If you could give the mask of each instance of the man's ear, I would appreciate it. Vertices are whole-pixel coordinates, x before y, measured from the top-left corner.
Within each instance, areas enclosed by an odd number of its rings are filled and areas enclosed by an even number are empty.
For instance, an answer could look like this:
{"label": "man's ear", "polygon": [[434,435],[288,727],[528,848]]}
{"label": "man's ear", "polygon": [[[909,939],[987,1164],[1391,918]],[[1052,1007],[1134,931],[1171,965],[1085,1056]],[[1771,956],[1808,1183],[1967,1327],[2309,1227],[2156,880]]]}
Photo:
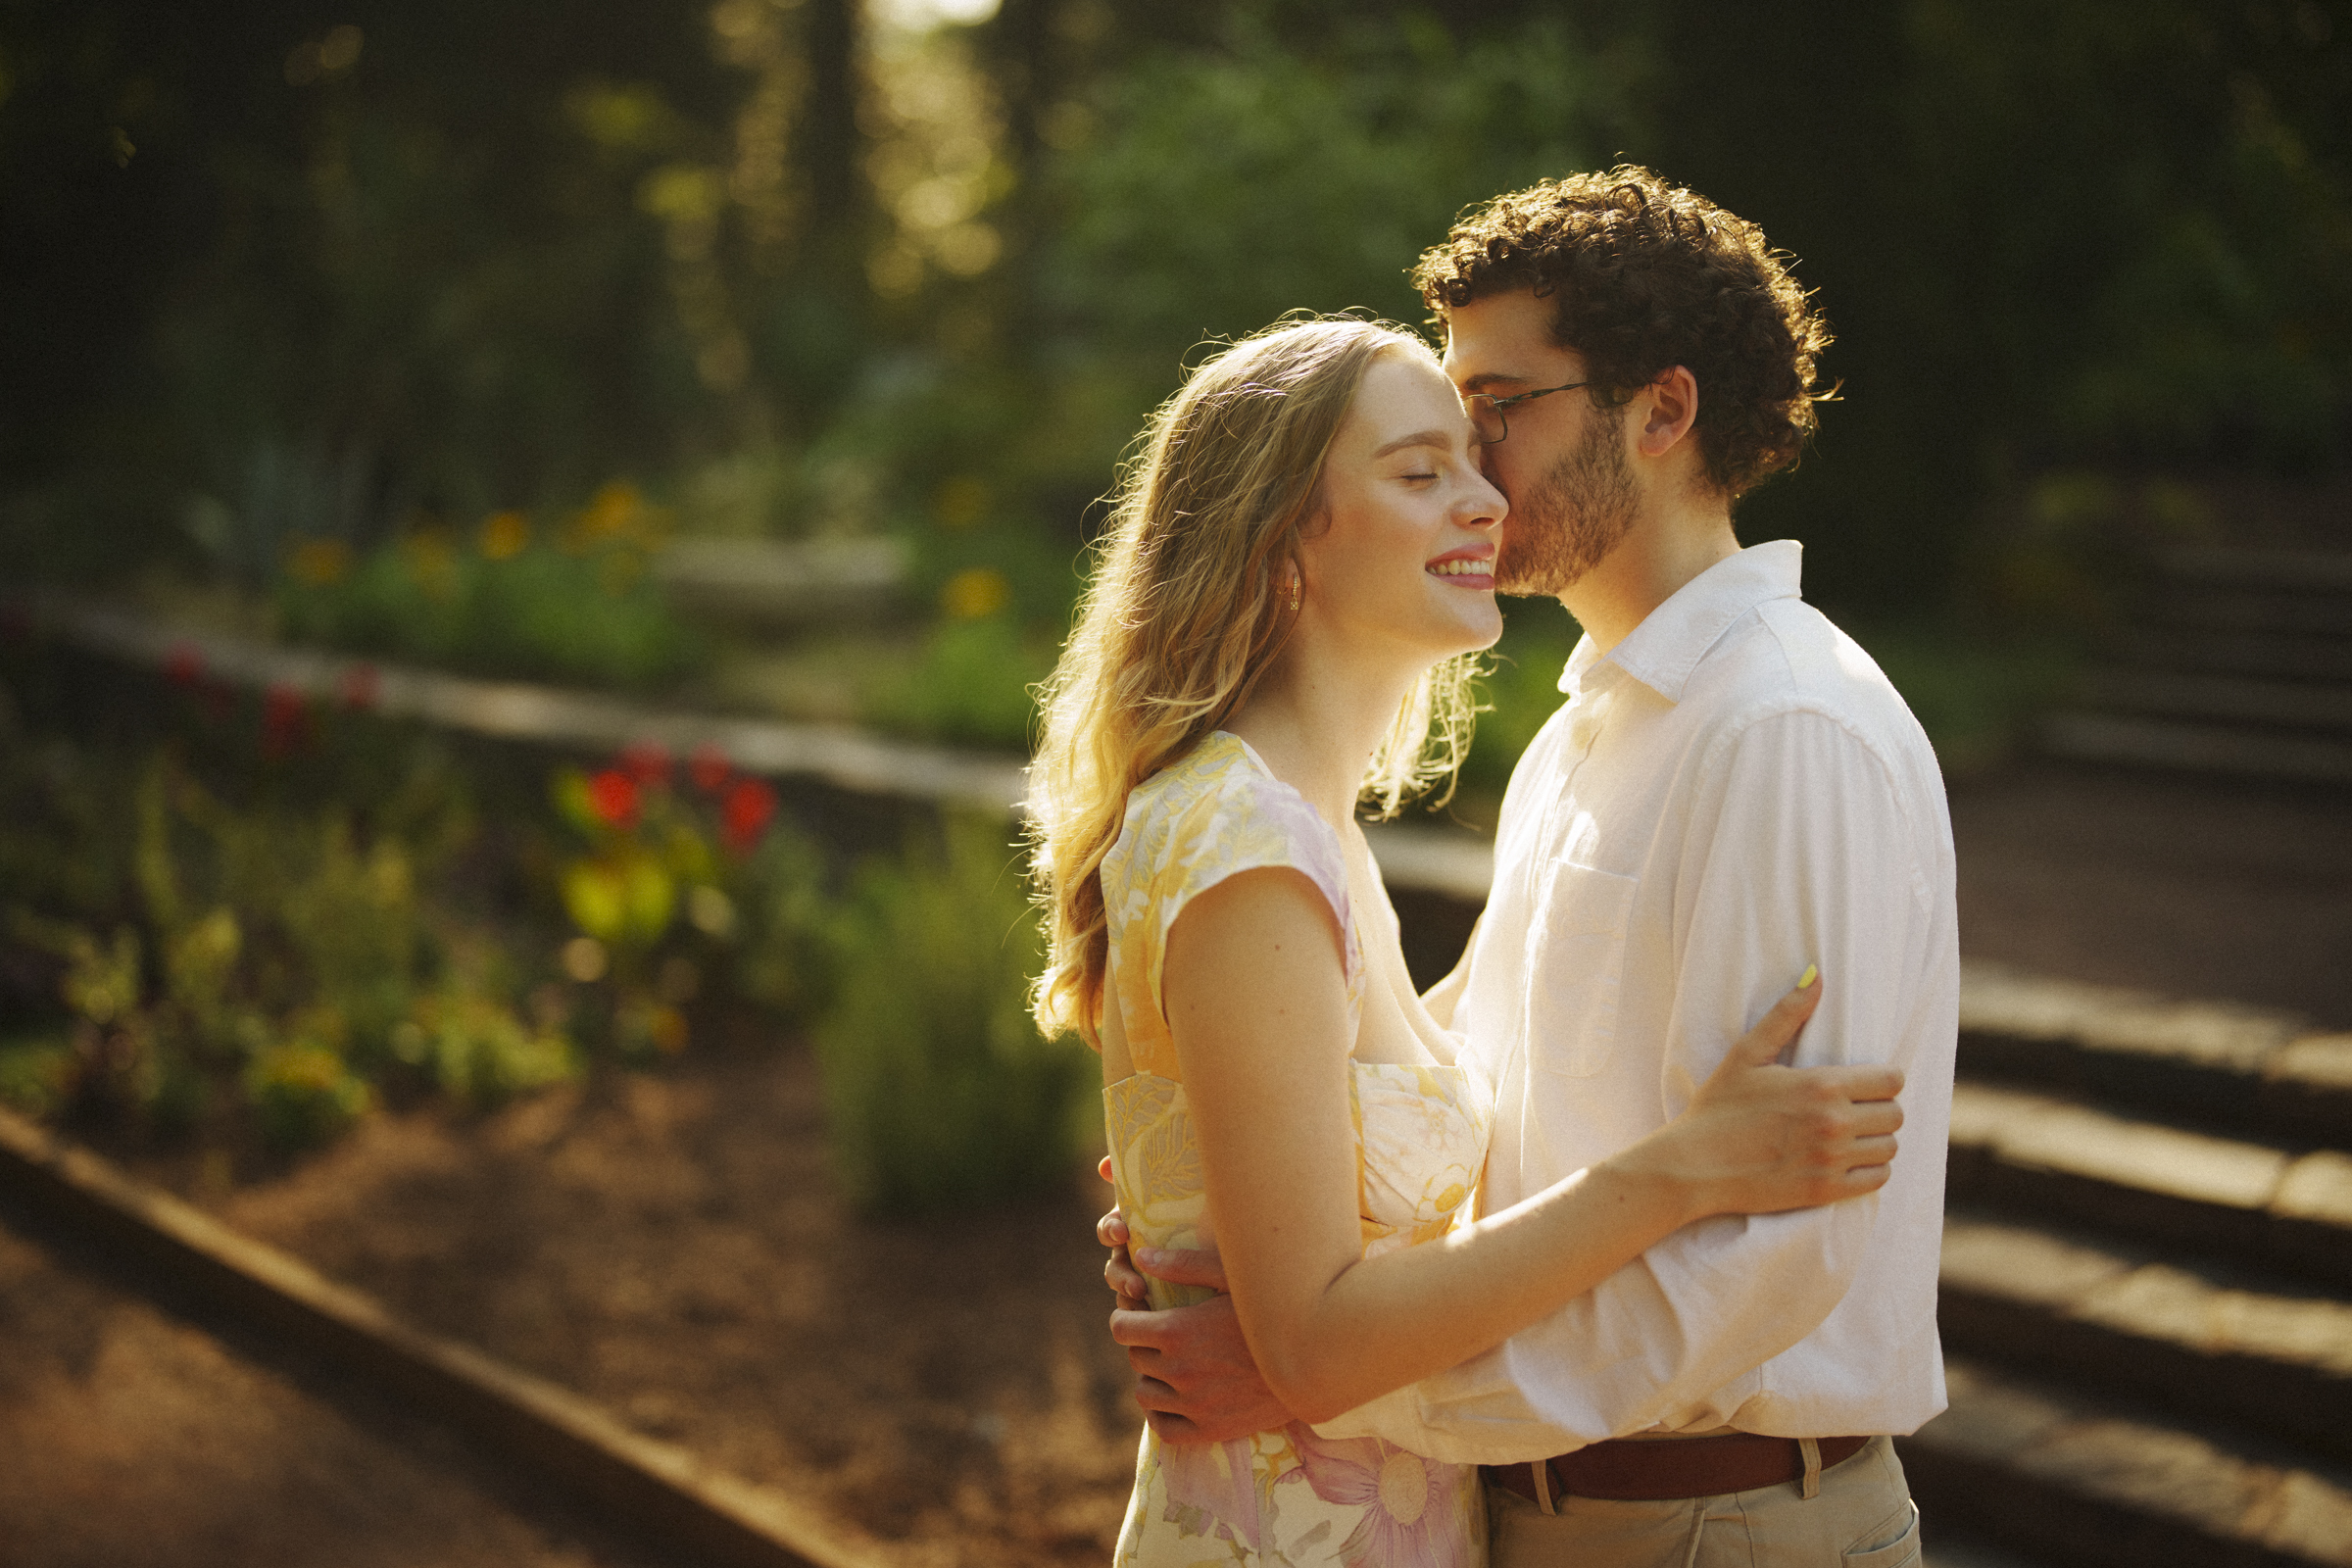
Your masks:
{"label": "man's ear", "polygon": [[1654,458],[1664,456],[1690,435],[1699,408],[1699,390],[1694,375],[1685,367],[1677,366],[1660,374],[1642,390],[1637,445],[1642,456]]}

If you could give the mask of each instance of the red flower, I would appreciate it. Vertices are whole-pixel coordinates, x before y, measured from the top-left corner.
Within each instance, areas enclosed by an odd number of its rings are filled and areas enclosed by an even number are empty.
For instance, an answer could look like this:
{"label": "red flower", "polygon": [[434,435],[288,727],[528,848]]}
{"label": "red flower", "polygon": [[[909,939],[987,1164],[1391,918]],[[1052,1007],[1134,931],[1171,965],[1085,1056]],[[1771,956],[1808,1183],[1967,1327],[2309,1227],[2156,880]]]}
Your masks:
{"label": "red flower", "polygon": [[717,797],[724,789],[733,774],[725,753],[715,745],[705,745],[695,751],[688,764],[690,777],[695,785],[708,794]]}
{"label": "red flower", "polygon": [[721,809],[723,839],[729,850],[737,854],[745,854],[755,847],[776,811],[777,798],[774,789],[763,780],[746,777],[737,781],[726,793]]}
{"label": "red flower", "polygon": [[311,713],[306,696],[291,684],[281,682],[270,685],[265,696],[263,715],[262,746],[265,756],[272,759],[285,757],[304,748],[310,739]]}
{"label": "red flower", "polygon": [[637,742],[623,748],[618,757],[618,767],[642,788],[665,787],[669,782],[671,759],[667,749],[654,742]]}
{"label": "red flower", "polygon": [[380,673],[372,663],[358,663],[348,667],[343,673],[340,685],[341,698],[345,706],[354,710],[367,710],[375,708],[380,696]]}
{"label": "red flower", "polygon": [[179,643],[171,648],[164,664],[164,674],[172,684],[187,689],[193,689],[199,686],[205,675],[204,660],[200,651],[193,644]]}
{"label": "red flower", "polygon": [[607,769],[596,774],[588,781],[587,794],[590,807],[600,820],[612,828],[625,830],[635,825],[641,803],[638,781],[628,773],[617,769]]}

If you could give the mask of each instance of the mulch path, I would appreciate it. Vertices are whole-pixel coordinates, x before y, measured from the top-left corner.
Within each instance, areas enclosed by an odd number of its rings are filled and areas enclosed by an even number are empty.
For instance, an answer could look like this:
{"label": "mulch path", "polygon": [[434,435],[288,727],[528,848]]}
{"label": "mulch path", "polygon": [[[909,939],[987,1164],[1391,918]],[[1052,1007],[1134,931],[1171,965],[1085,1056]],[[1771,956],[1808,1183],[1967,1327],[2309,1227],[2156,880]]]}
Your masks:
{"label": "mulch path", "polygon": [[583,1393],[648,1434],[681,1443],[727,1469],[813,1503],[871,1538],[885,1562],[984,1567],[1105,1561],[1125,1503],[1137,1432],[1124,1357],[1102,1332],[1109,1301],[1091,1230],[1109,1191],[1087,1170],[1058,1195],[986,1214],[913,1222],[862,1221],[839,1198],[829,1172],[813,1059],[802,1044],[787,1042],[704,1049],[663,1072],[612,1071],[478,1118],[434,1107],[374,1117],[343,1142],[265,1180],[237,1181],[202,1154],[123,1156],[131,1170],[380,1299],[409,1320]]}

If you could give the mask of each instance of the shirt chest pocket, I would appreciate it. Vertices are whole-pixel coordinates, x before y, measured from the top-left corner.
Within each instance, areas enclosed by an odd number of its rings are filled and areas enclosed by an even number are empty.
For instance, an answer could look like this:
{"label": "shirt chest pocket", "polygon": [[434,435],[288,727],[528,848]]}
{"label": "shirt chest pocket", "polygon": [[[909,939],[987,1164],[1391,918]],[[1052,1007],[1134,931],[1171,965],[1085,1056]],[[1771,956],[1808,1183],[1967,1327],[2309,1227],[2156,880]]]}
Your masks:
{"label": "shirt chest pocket", "polygon": [[1615,1047],[1629,925],[1638,879],[1560,859],[1542,870],[1528,931],[1525,958],[1526,992],[1521,1013],[1528,1061],[1535,1067],[1571,1077],[1592,1077],[1603,1068]]}

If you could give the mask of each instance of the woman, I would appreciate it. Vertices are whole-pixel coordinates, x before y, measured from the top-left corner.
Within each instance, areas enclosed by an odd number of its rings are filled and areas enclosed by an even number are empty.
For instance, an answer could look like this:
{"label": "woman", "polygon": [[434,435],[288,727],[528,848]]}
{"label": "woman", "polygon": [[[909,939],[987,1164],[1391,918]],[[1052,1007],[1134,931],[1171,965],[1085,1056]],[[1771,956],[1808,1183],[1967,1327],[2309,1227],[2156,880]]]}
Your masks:
{"label": "woman", "polygon": [[[1796,993],[1738,1046],[1682,1118],[1633,1148],[1504,1212],[1470,1219],[1493,1103],[1408,980],[1393,913],[1354,815],[1360,801],[1391,812],[1408,792],[1452,770],[1468,731],[1470,660],[1500,634],[1492,575],[1504,501],[1481,473],[1469,419],[1424,344],[1387,325],[1340,319],[1291,322],[1237,344],[1200,368],[1155,417],[1129,472],[1078,627],[1051,683],[1033,802],[1037,871],[1052,912],[1052,950],[1035,1007],[1049,1032],[1075,1028],[1102,1054],[1109,1141],[1121,1209],[1139,1242],[1220,1250],[1245,1337],[1269,1384],[1304,1421],[1322,1420],[1487,1349],[1584,1292],[1680,1226],[1712,1214],[1799,1207],[1876,1189],[1892,1152],[1898,1074],[1867,1067],[1800,1074],[1773,1067],[1818,993]],[[1469,1563],[1482,1558],[1484,1518],[1475,1474],[1367,1441],[1327,1442],[1301,1422],[1232,1445],[1165,1448],[1147,1431],[1117,1562]],[[1816,1132],[1823,1080],[1843,1096],[1834,1129]],[[1155,1306],[1184,1298],[1154,1281]]]}

